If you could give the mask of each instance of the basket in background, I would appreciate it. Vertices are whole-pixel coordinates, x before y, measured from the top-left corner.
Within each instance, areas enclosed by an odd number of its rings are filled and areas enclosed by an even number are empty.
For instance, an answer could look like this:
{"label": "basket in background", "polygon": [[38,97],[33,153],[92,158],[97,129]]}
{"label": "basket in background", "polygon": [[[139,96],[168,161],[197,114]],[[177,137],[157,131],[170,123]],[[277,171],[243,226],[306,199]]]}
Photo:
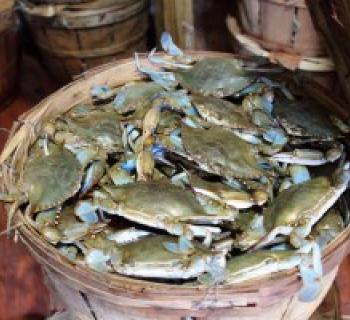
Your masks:
{"label": "basket in background", "polygon": [[226,22],[229,31],[231,35],[231,44],[235,51],[241,54],[260,56],[267,58],[272,62],[278,63],[291,70],[299,70],[304,72],[307,76],[312,78],[327,88],[332,88],[336,82],[336,76],[333,61],[328,57],[315,29],[308,9],[304,0],[238,0],[236,3],[236,17],[228,16]]}
{"label": "basket in background", "polygon": [[[96,0],[85,3],[71,4],[59,4],[39,5],[27,0],[18,0],[19,7],[23,13],[35,43],[40,51],[43,63],[51,74],[61,83],[65,83],[71,80],[76,76],[89,69],[113,60],[130,56],[136,51],[143,51],[147,49],[148,14],[147,8],[148,4],[147,0]],[[54,2],[62,0],[54,0]]]}
{"label": "basket in background", "polygon": [[276,51],[280,51],[307,56],[321,56],[325,54],[325,50],[321,43],[314,27],[308,10],[304,0],[238,0],[237,3],[239,22],[243,32],[251,37],[265,49]]}

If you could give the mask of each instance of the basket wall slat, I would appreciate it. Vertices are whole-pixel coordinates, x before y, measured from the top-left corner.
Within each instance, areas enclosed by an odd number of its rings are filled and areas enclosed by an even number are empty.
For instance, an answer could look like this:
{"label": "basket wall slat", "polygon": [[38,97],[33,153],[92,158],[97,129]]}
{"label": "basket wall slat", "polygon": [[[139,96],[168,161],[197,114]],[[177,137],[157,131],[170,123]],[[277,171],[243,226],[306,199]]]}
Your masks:
{"label": "basket wall slat", "polygon": [[241,14],[240,17],[241,21],[240,21],[244,30],[249,30],[251,35],[258,37],[262,36],[261,35],[260,19],[261,17],[261,7],[259,2],[255,0],[246,0],[245,2],[241,1],[237,1],[237,5]]}
{"label": "basket wall slat", "polygon": [[[304,52],[312,52],[315,48],[313,47],[315,43],[320,43],[320,39],[319,38],[312,21],[310,14],[308,10],[300,10],[298,14],[299,18],[303,23],[302,28],[302,30],[296,34],[295,39],[295,46],[299,48]],[[321,43],[320,47],[316,48],[316,52],[320,53],[323,51]],[[305,32],[305,30],[312,30],[312,32]]]}
{"label": "basket wall slat", "polygon": [[[47,269],[46,273],[52,288],[57,292],[55,292],[61,299],[68,308],[69,312],[77,318],[84,319],[98,320],[148,320],[152,319],[163,320],[180,320],[186,317],[195,317],[195,319],[220,320],[254,320],[258,319],[265,320],[283,320],[308,319],[322,301],[327,293],[333,282],[338,269],[336,268],[322,279],[322,284],[323,290],[317,299],[311,303],[300,302],[296,295],[289,297],[281,297],[278,302],[260,307],[253,306],[229,308],[220,308],[220,307],[201,310],[192,310],[170,309],[161,308],[154,306],[137,307],[130,305],[120,305],[104,300],[102,296],[92,292],[88,292],[84,294],[72,287],[69,282],[65,278],[53,271]],[[206,303],[210,305],[210,301],[203,300],[203,306]],[[95,315],[96,319],[94,319],[92,313]]]}
{"label": "basket wall slat", "polygon": [[[276,47],[280,46],[279,49],[283,49],[283,46],[287,46],[291,47],[292,27],[293,25],[292,20],[294,11],[293,7],[286,6],[282,6],[278,4],[272,3],[268,1],[260,1],[261,19],[260,23],[262,40],[276,44]],[[283,24],[278,24],[276,23],[283,21]]]}

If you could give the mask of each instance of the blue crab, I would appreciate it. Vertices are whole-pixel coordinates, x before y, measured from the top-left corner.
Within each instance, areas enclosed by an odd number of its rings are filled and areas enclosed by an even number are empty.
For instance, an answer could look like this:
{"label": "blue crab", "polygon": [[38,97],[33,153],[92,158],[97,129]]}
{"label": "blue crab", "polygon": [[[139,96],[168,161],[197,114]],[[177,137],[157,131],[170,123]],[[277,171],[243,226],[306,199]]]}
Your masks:
{"label": "blue crab", "polygon": [[8,227],[9,229],[14,214],[18,207],[27,203],[29,204],[28,210],[33,213],[53,208],[61,205],[67,200],[76,194],[80,189],[84,173],[83,168],[80,163],[70,151],[52,144],[42,148],[40,148],[37,143],[31,151],[29,158],[24,168],[22,179],[18,182],[17,189],[8,194],[2,194],[2,200],[8,202],[13,202],[8,215]]}
{"label": "blue crab", "polygon": [[334,204],[347,189],[350,178],[349,163],[347,163],[341,168],[337,169],[331,178],[323,176],[317,177],[300,184],[294,185],[287,189],[281,192],[267,208],[264,212],[264,224],[267,234],[254,248],[259,248],[265,246],[275,239],[277,235],[289,236],[291,244],[296,247],[301,247],[306,238],[310,233],[313,227]]}
{"label": "blue crab", "polygon": [[256,63],[252,61],[247,62],[237,58],[229,57],[192,57],[183,53],[173,42],[169,33],[163,33],[161,39],[161,43],[164,50],[169,56],[156,56],[153,49],[148,56],[149,61],[154,64],[161,65],[167,69],[172,69],[174,72],[164,71],[157,71],[140,65],[137,53],[135,56],[138,69],[149,76],[153,80],[168,89],[175,88],[178,84],[193,93],[209,96],[209,95],[219,97],[244,95],[250,92],[260,91],[261,85],[257,81],[259,78],[259,73],[274,70],[271,68],[265,68],[257,67]]}
{"label": "blue crab", "polygon": [[258,151],[254,145],[250,144],[238,137],[232,132],[223,128],[217,127],[212,127],[208,129],[191,128],[183,125],[181,130],[182,136],[182,141],[185,151],[198,165],[203,170],[230,179],[235,178],[248,180],[261,177],[270,174],[259,167],[258,156]]}
{"label": "blue crab", "polygon": [[155,228],[165,230],[173,235],[186,236],[190,238],[194,236],[209,238],[214,234],[220,233],[221,229],[216,225],[223,221],[232,220],[235,215],[235,211],[230,214],[223,210],[221,215],[209,215],[200,204],[192,192],[183,188],[161,180],[156,181],[146,182],[141,181],[116,187],[114,186],[105,185],[95,194],[94,199],[89,203],[92,210],[100,209],[112,215],[119,215],[131,221]]}
{"label": "blue crab", "polygon": [[271,251],[273,250],[262,250],[244,254],[240,256],[230,258],[227,263],[227,270],[225,280],[225,282],[230,284],[246,282],[251,280],[255,280],[261,277],[268,276],[276,272],[298,268],[303,282],[303,286],[298,295],[300,300],[305,302],[312,301],[319,295],[321,289],[318,280],[322,275],[322,270],[319,265],[315,265],[310,256],[311,247],[306,246],[296,251],[294,250]]}

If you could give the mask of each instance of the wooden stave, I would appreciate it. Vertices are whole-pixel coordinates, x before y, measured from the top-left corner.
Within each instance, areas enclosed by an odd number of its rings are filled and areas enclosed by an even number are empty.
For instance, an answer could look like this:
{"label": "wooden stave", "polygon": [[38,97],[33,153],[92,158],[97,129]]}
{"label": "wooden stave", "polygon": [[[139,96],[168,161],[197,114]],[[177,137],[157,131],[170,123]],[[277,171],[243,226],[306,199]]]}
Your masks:
{"label": "wooden stave", "polygon": [[[316,31],[312,23],[311,17],[305,3],[305,0],[287,2],[283,0],[240,0],[238,3],[238,9],[241,26],[244,32],[251,37],[263,47],[269,50],[278,51],[294,54],[299,54],[305,56],[320,56],[325,55],[325,50],[319,39]],[[298,11],[298,18],[302,20],[301,28],[296,34],[293,42],[291,42],[292,34],[293,14],[296,8]],[[279,31],[281,28],[289,28],[284,32]],[[277,24],[271,16],[277,19]],[[279,30],[277,34],[274,30]]]}

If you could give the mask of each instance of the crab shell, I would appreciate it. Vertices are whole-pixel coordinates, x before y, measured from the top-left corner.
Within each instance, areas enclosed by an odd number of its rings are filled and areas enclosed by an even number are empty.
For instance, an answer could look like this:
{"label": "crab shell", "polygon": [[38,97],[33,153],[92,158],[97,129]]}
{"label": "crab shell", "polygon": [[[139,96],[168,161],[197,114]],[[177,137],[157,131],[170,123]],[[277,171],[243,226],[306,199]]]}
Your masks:
{"label": "crab shell", "polygon": [[317,107],[314,102],[306,100],[299,101],[297,100],[284,100],[280,101],[278,99],[274,106],[273,113],[285,130],[287,131],[288,135],[309,138],[314,138],[318,140],[333,140],[340,136],[339,132],[333,125],[329,116],[323,111],[321,107]]}
{"label": "crab shell", "polygon": [[217,224],[222,221],[234,219],[234,211],[232,217],[225,214],[221,216],[208,215],[192,193],[192,192],[164,181],[142,182],[137,182],[117,187],[111,186],[102,186],[113,201],[112,204],[106,205],[102,201],[100,208],[112,214],[116,214],[122,216],[131,221],[152,227],[165,230],[174,235],[183,235],[187,232],[191,232],[195,235],[200,236],[206,236],[208,232],[219,233],[221,230],[217,227],[201,226],[191,225],[198,223]]}
{"label": "crab shell", "polygon": [[186,251],[177,253],[169,251],[165,248],[165,244],[171,242],[176,243],[178,238],[164,235],[155,235],[145,238],[141,241],[134,242],[123,246],[119,248],[118,252],[114,258],[112,256],[112,264],[116,272],[125,275],[146,278],[181,279],[188,279],[197,277],[205,272],[209,272],[213,263],[219,263],[224,270],[225,262],[225,256],[221,253],[216,253],[204,248],[198,243],[194,241],[193,246]]}
{"label": "crab shell", "polygon": [[80,188],[83,175],[83,169],[80,163],[72,153],[66,149],[57,147],[50,151],[48,155],[42,154],[32,157],[27,163],[24,169],[23,180],[20,189],[26,194],[34,212],[41,211],[58,206],[78,192]]}
{"label": "crab shell", "polygon": [[120,89],[113,103],[113,105],[117,112],[121,114],[137,110],[138,109],[143,109],[147,105],[151,106],[151,102],[153,97],[164,90],[161,86],[153,82],[137,82],[135,83],[126,85]]}
{"label": "crab shell", "polygon": [[240,129],[253,130],[257,131],[256,126],[251,123],[248,118],[244,111],[241,107],[237,106],[230,102],[225,100],[214,97],[206,97],[198,95],[192,95],[191,100],[201,117],[207,121],[216,125],[221,126],[232,129]]}
{"label": "crab shell", "polygon": [[[203,209],[192,192],[167,182],[161,181],[143,182],[141,181],[121,186],[117,188],[112,186],[105,186],[103,187],[110,195],[112,199],[118,203],[118,212],[133,221],[143,223],[147,225],[152,224],[152,226],[157,227],[157,222],[161,225],[168,222],[170,223],[181,222],[216,223],[222,220],[231,219],[227,215],[223,216],[208,216]],[[142,222],[143,217],[146,221]]]}
{"label": "crab shell", "polygon": [[184,148],[187,154],[205,171],[222,176],[229,179],[252,179],[261,177],[267,174],[258,167],[257,156],[257,151],[255,147],[247,142],[238,137],[232,132],[223,128],[217,127],[212,127],[206,130],[204,129],[191,128],[186,126],[182,126],[182,139]]}
{"label": "crab shell", "polygon": [[300,241],[309,235],[312,227],[333,205],[339,198],[347,188],[348,180],[349,182],[348,163],[345,170],[338,169],[331,180],[326,177],[317,177],[298,185],[294,185],[283,191],[277,196],[269,207],[264,211],[264,226],[268,233],[266,237],[260,244],[269,242],[278,234],[291,235],[290,240],[293,246],[300,247],[301,245]]}
{"label": "crab shell", "polygon": [[224,97],[239,93],[242,90],[251,84],[256,78],[248,74],[243,68],[243,63],[241,60],[230,58],[217,58],[209,57],[198,61],[190,70],[179,70],[175,72],[175,77],[182,87],[190,91],[190,92],[208,96]]}
{"label": "crab shell", "polygon": [[298,266],[301,262],[301,258],[295,254],[295,251],[282,251],[260,250],[231,258],[227,262],[227,271],[226,282],[231,284],[234,283],[238,283],[267,275],[279,271],[291,269]]}
{"label": "crab shell", "polygon": [[64,117],[63,119],[67,125],[67,132],[70,132],[73,136],[78,137],[84,142],[100,146],[108,152],[115,152],[122,151],[122,134],[120,122],[120,117],[115,111],[107,111],[97,110],[99,111],[94,111],[83,117],[76,118]]}

